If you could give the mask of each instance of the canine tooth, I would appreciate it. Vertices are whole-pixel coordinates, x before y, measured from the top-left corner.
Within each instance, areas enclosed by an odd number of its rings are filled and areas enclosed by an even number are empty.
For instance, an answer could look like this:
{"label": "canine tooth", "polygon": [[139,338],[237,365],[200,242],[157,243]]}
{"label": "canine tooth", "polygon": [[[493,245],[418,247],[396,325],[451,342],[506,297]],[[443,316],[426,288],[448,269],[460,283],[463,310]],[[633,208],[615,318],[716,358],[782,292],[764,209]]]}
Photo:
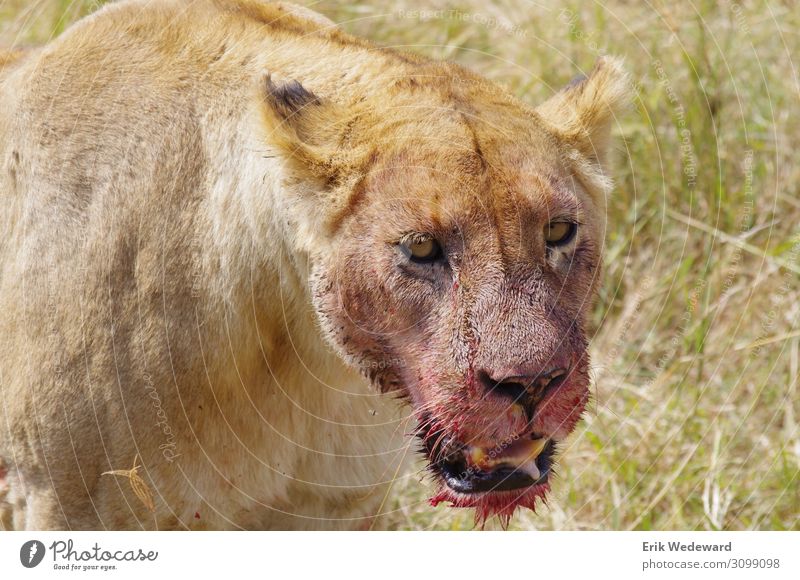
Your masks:
{"label": "canine tooth", "polygon": [[534,458],[538,457],[541,453],[549,440],[545,438],[540,438],[542,439],[533,440],[532,445],[529,452],[529,456],[531,456]]}
{"label": "canine tooth", "polygon": [[465,453],[470,463],[482,469],[492,469],[499,466],[513,466],[523,468],[528,464],[532,464],[532,470],[537,470],[535,463],[536,459],[543,451],[549,440],[545,438],[533,440],[519,440],[505,450],[487,451],[486,447],[478,445],[470,445]]}
{"label": "canine tooth", "polygon": [[541,474],[536,463],[536,459],[532,459],[519,468],[519,469],[527,473],[532,479],[537,480],[540,478]]}

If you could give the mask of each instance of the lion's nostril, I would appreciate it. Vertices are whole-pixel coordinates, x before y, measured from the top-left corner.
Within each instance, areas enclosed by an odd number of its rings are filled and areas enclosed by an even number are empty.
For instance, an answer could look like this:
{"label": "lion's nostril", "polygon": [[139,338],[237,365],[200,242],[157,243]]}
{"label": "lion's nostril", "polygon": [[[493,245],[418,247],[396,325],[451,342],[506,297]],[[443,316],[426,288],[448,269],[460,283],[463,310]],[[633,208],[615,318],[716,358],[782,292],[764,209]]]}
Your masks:
{"label": "lion's nostril", "polygon": [[534,405],[540,401],[548,392],[562,384],[568,376],[568,370],[564,368],[556,368],[540,374],[531,376],[510,376],[498,380],[485,372],[478,373],[478,379],[482,385],[486,397],[494,395],[525,406]]}
{"label": "lion's nostril", "polygon": [[493,395],[505,398],[512,402],[516,402],[523,403],[523,400],[527,398],[528,392],[524,377],[511,377],[498,380],[492,377],[487,372],[480,372],[478,378],[483,387],[485,395],[483,396],[489,397]]}
{"label": "lion's nostril", "polygon": [[516,381],[504,381],[497,384],[491,391],[503,396],[509,399],[513,402],[523,402],[523,400],[527,398],[527,389],[525,385]]}

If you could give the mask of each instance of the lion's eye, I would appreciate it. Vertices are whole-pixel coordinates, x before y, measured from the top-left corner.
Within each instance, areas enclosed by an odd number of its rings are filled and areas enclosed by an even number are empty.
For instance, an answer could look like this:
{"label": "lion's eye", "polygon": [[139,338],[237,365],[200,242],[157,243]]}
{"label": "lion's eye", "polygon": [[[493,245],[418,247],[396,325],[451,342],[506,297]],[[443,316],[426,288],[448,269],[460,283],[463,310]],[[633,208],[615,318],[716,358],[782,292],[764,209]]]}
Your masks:
{"label": "lion's eye", "polygon": [[567,222],[551,222],[544,227],[544,237],[548,246],[559,246],[564,245],[571,241],[575,234],[577,227],[575,223]]}
{"label": "lion's eye", "polygon": [[419,263],[431,263],[442,257],[442,249],[439,243],[435,239],[428,237],[419,239],[410,240],[400,245],[406,255],[411,261]]}

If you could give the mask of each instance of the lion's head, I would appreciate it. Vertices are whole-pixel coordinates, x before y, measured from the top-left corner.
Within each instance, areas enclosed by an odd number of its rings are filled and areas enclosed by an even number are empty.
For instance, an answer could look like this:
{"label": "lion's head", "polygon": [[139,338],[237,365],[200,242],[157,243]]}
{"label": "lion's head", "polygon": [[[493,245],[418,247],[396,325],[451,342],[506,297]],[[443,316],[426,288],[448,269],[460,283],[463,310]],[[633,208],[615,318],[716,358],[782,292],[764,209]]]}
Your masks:
{"label": "lion's head", "polygon": [[297,83],[266,82],[263,111],[269,139],[286,163],[286,202],[295,243],[309,255],[311,296],[325,335],[344,358],[361,369],[380,390],[401,393],[413,406],[422,448],[441,487],[432,501],[476,508],[479,519],[496,514],[507,520],[518,506],[532,508],[547,491],[557,445],[575,428],[590,395],[585,322],[599,283],[604,231],[605,197],[610,187],[605,165],[615,110],[626,100],[627,81],[616,60],[602,59],[588,77],[571,84],[537,109],[529,108],[494,85],[452,65],[428,64],[399,80],[388,80],[361,94],[324,99]]}

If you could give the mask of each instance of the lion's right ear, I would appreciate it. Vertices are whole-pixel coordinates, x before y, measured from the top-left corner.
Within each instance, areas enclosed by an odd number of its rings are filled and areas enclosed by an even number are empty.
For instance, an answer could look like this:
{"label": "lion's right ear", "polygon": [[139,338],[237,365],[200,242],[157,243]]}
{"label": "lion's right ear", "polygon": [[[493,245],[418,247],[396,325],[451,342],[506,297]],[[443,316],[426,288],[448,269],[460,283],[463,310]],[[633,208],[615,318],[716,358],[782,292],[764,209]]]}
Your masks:
{"label": "lion's right ear", "polygon": [[270,148],[278,150],[292,178],[301,180],[310,179],[325,185],[337,184],[347,172],[350,161],[340,146],[341,135],[346,124],[344,112],[332,103],[324,102],[296,81],[277,84],[268,76],[265,80],[262,96],[263,102],[261,110],[266,135]]}
{"label": "lion's right ear", "polygon": [[262,137],[268,150],[276,156],[282,168],[283,191],[281,198],[290,219],[294,220],[297,243],[306,243],[309,250],[318,247],[335,225],[336,217],[345,211],[350,195],[362,180],[372,154],[369,144],[357,142],[353,128],[358,120],[367,114],[363,104],[342,104],[319,98],[296,81],[277,83],[267,78],[263,86],[260,106],[262,126]]}

